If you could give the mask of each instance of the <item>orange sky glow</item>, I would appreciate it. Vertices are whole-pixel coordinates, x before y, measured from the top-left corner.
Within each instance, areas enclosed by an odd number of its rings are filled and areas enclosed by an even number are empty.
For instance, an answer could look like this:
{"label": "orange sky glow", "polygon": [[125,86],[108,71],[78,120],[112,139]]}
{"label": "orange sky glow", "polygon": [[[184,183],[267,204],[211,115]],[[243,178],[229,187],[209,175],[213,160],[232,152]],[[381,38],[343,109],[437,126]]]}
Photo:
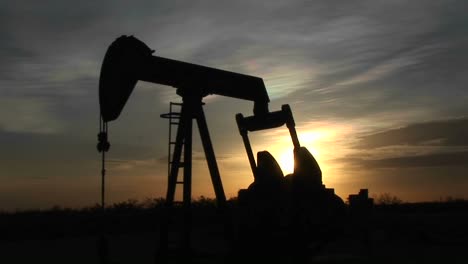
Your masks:
{"label": "orange sky glow", "polygon": [[[73,8],[66,1],[40,1],[2,1],[0,54],[0,210],[47,208],[54,206],[80,207],[94,205],[100,201],[100,156],[96,149],[99,112],[98,88],[102,61],[109,45],[120,35],[133,35],[155,50],[154,55],[263,78],[270,100],[269,111],[278,111],[283,104],[289,104],[292,110],[300,143],[313,154],[321,167],[324,184],[344,199],[368,187],[370,196],[388,192],[406,201],[435,201],[449,196],[468,199],[468,94],[466,88],[468,82],[466,1],[356,1],[331,4],[327,1],[219,1],[178,4],[171,1],[145,1],[139,4],[122,1],[90,1]],[[167,187],[168,123],[159,116],[168,111],[169,101],[181,102],[173,87],[139,81],[119,118],[109,124],[109,140],[111,144],[107,166],[106,197],[108,204],[125,200],[164,197]],[[248,187],[254,180],[235,119],[236,114],[251,115],[254,104],[250,101],[211,95],[204,98],[204,109],[226,196],[235,197],[240,189]],[[285,175],[293,171],[292,144],[287,128],[283,127],[249,134],[254,152],[268,150],[277,159]],[[198,132],[194,125],[193,198],[214,195]]]}

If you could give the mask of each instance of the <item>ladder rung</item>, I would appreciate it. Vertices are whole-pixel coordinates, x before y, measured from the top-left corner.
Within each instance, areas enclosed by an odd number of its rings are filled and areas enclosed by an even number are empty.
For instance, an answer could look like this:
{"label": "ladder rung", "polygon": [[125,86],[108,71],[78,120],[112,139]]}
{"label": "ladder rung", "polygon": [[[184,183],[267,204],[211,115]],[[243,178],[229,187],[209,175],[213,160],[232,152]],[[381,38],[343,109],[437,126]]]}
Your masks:
{"label": "ladder rung", "polygon": [[181,123],[177,122],[170,122],[170,125],[178,125]]}
{"label": "ladder rung", "polygon": [[181,181],[177,181],[176,184],[183,184],[185,182]]}
{"label": "ladder rung", "polygon": [[160,115],[161,118],[170,119],[180,119],[181,115],[181,113],[179,112],[168,112],[170,113],[165,113]]}
{"label": "ladder rung", "polygon": [[182,103],[170,102],[171,105],[176,105],[181,106],[184,104]]}

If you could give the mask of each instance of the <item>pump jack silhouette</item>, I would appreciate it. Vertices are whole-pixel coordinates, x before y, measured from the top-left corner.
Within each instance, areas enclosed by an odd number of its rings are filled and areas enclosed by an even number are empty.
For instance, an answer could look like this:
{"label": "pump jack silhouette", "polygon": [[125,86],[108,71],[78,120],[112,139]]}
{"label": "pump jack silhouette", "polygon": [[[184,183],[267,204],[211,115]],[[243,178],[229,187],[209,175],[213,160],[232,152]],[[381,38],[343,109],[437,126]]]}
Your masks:
{"label": "pump jack silhouette", "polygon": [[[241,113],[236,115],[237,124],[244,143],[254,178],[254,186],[271,186],[273,175],[265,175],[265,168],[274,175],[279,167],[273,157],[258,159],[259,165],[255,160],[248,136],[248,132],[274,128],[286,125],[289,130],[293,143],[296,163],[295,168],[293,190],[299,191],[298,186],[307,183],[314,188],[305,191],[325,190],[321,180],[321,171],[312,155],[299,143],[291,110],[289,105],[283,105],[280,111],[270,112],[268,108],[269,98],[264,84],[261,78],[169,59],[152,55],[154,51],[145,44],[133,36],[120,36],[109,46],[102,65],[99,84],[99,96],[101,123],[98,150],[104,154],[110,148],[107,139],[107,123],[118,118],[135,86],[139,80],[176,87],[176,93],[182,97],[181,114],[175,117],[179,120],[173,154],[170,165],[165,206],[167,210],[161,222],[159,256],[163,259],[168,257],[168,235],[169,215],[174,202],[176,184],[183,184],[183,199],[184,221],[182,240],[182,253],[187,255],[190,250],[191,220],[192,146],[192,120],[196,120],[209,169],[218,207],[225,213],[226,237],[233,239],[231,220],[226,209],[226,199],[203,108],[203,97],[212,94],[253,101],[253,116],[244,117]],[[243,191],[242,202],[247,203],[259,195],[265,195],[251,187]],[[178,181],[179,168],[183,168],[183,181]],[[278,175],[280,185],[284,185],[282,171]],[[172,112],[161,117],[172,117]],[[102,175],[104,179],[105,170],[103,165]],[[275,193],[266,194],[267,198]]]}

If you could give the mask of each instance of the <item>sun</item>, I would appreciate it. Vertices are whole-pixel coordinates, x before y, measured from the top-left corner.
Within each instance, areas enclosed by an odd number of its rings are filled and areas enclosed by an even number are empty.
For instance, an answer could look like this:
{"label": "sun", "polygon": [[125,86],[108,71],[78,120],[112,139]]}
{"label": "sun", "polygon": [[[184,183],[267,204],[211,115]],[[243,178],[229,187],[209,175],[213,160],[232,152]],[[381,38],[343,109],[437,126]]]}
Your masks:
{"label": "sun", "polygon": [[[279,153],[277,161],[282,170],[284,175],[286,175],[294,172],[294,157],[293,150],[291,149],[286,149],[279,152]],[[319,156],[318,155],[318,151],[314,148],[309,148],[310,153],[315,157]]]}
{"label": "sun", "polygon": [[294,159],[293,150],[291,149],[287,149],[280,153],[279,157],[278,162],[282,170],[284,175],[286,175],[294,172]]}
{"label": "sun", "polygon": [[[265,141],[260,149],[268,150],[271,153],[278,163],[284,175],[290,174],[294,172],[294,153],[293,151],[294,147],[291,141],[291,137],[287,130],[282,132],[269,134],[270,137],[275,137],[275,140],[266,143]],[[326,151],[322,151],[325,143],[335,138],[336,132],[334,128],[330,128],[317,125],[316,127],[308,129],[306,126],[298,135],[302,147],[306,147],[316,160],[322,155],[319,154],[327,155]]]}

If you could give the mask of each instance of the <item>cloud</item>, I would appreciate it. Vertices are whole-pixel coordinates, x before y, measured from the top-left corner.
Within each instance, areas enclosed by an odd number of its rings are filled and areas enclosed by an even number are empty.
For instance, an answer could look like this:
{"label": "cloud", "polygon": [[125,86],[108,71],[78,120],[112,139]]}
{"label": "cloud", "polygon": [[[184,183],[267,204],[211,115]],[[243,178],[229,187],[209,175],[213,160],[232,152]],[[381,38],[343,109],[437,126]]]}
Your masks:
{"label": "cloud", "polygon": [[46,99],[42,98],[5,97],[0,99],[0,104],[4,110],[0,112],[0,130],[8,132],[21,132],[45,134],[55,134],[61,132],[64,127],[53,111],[53,104]]}
{"label": "cloud", "polygon": [[[464,2],[440,5],[437,1],[424,3],[424,10],[420,10],[421,1],[409,4],[404,2],[379,3],[365,1],[349,4],[342,3],[335,5],[323,2],[281,1],[274,4],[222,1],[215,4],[201,1],[196,4],[160,1],[142,1],[129,5],[123,2],[107,1],[82,5],[71,10],[67,4],[46,1],[34,6],[25,3],[5,4],[2,31],[5,37],[5,43],[14,48],[9,55],[16,60],[3,80],[14,78],[15,82],[5,82],[1,84],[9,94],[28,93],[33,97],[39,93],[54,94],[61,91],[55,87],[72,86],[74,92],[84,92],[81,85],[72,83],[85,77],[97,83],[100,62],[108,44],[120,34],[135,34],[155,49],[158,55],[260,76],[265,80],[272,99],[284,102],[304,102],[302,112],[318,114],[323,118],[336,117],[355,118],[378,112],[392,111],[395,107],[409,111],[418,111],[422,104],[432,104],[434,111],[456,113],[466,110],[460,86],[466,82],[462,53],[467,41],[460,37],[459,30],[466,24],[458,10],[463,10]],[[449,86],[433,80],[437,78],[457,80]],[[448,56],[453,57],[450,64],[444,65],[445,73],[438,65]],[[451,105],[441,102],[441,96],[430,96],[445,91],[444,100],[451,99]],[[23,13],[28,14],[28,19],[21,19]],[[419,95],[407,98],[407,93]],[[20,85],[21,89],[11,88]]]}
{"label": "cloud", "polygon": [[406,5],[397,2],[374,4],[370,3],[363,9],[348,7],[330,11],[334,15],[318,21],[319,28],[311,26],[310,31],[289,33],[290,43],[301,43],[299,48],[295,47],[295,51],[308,60],[309,65],[313,65],[313,76],[309,79],[303,78],[302,88],[281,99],[293,102],[305,102],[298,105],[304,112],[319,118],[378,118],[380,114],[393,113],[394,121],[402,122],[399,112],[415,114],[409,120],[428,119],[434,116],[461,116],[468,110],[466,105],[467,93],[462,90],[468,80],[466,60],[462,59],[468,53],[463,47],[468,43],[459,30],[468,24],[454,6],[460,7],[466,4],[460,2],[441,6],[433,1],[427,4],[424,13],[416,7],[422,3]]}
{"label": "cloud", "polygon": [[[2,147],[0,150],[0,160],[44,161],[61,162],[67,162],[72,161],[81,162],[84,164],[90,161],[99,161],[100,154],[98,153],[96,147],[97,143],[96,130],[94,134],[89,134],[84,137],[62,133],[56,134],[21,132],[10,132],[0,131],[0,143]],[[110,139],[111,147],[110,152],[106,155],[109,160],[131,161],[148,160],[154,158],[155,146],[152,144],[132,144],[119,140],[112,141],[112,136]]]}
{"label": "cloud", "polygon": [[342,158],[336,161],[361,168],[370,170],[381,169],[394,169],[417,168],[445,167],[446,168],[460,167],[467,168],[468,166],[467,159],[468,161],[468,151],[459,151],[461,152],[438,153],[433,153],[424,155],[410,156],[396,157],[392,158],[376,159],[354,158]]}
{"label": "cloud", "polygon": [[360,138],[355,147],[362,149],[371,149],[389,146],[407,145],[408,146],[431,145],[468,147],[468,140],[466,136],[468,133],[468,119],[464,118],[462,119],[453,119],[449,120],[433,121],[422,123],[411,124],[397,129],[393,129],[360,137]]}
{"label": "cloud", "polygon": [[[264,79],[272,101],[270,109],[275,110],[282,104],[290,102],[299,128],[301,122],[344,122],[353,128],[347,135],[346,143],[359,136],[358,131],[402,127],[365,135],[349,152],[367,155],[363,162],[369,161],[375,167],[387,167],[400,164],[425,165],[431,157],[446,168],[450,165],[449,153],[465,150],[467,142],[456,131],[466,133],[466,126],[451,119],[467,115],[468,56],[466,32],[468,2],[452,0],[442,1],[312,1],[153,1],[148,0],[133,2],[107,0],[73,5],[64,1],[46,0],[35,3],[19,0],[13,2],[3,1],[0,5],[0,31],[2,38],[0,45],[0,68],[1,104],[5,110],[0,113],[0,136],[4,161],[49,160],[47,164],[53,164],[55,159],[88,160],[98,157],[95,150],[98,111],[97,88],[100,65],[108,45],[121,34],[133,34],[156,50],[156,55],[258,76]],[[130,161],[119,165],[130,167],[147,166],[137,162],[165,155],[167,151],[167,122],[159,120],[159,114],[167,111],[167,101],[179,99],[171,88],[141,84],[134,92],[119,120],[111,124],[110,138],[112,146],[109,157]],[[249,170],[233,116],[239,112],[251,115],[252,103],[218,96],[207,103],[205,108],[216,153],[229,157],[224,160],[237,175]],[[435,122],[419,123],[423,120],[449,120],[455,128]],[[242,153],[243,165],[234,158],[242,155],[228,153]],[[25,174],[37,174],[28,170]]]}
{"label": "cloud", "polygon": [[415,123],[394,129],[390,129],[361,136],[357,140],[349,145],[351,153],[341,158],[335,159],[334,162],[369,170],[391,168],[396,169],[441,167],[449,169],[451,167],[466,168],[468,163],[466,161],[468,157],[468,141],[465,136],[468,132],[468,118],[459,118],[457,119],[437,120],[420,123]]}

